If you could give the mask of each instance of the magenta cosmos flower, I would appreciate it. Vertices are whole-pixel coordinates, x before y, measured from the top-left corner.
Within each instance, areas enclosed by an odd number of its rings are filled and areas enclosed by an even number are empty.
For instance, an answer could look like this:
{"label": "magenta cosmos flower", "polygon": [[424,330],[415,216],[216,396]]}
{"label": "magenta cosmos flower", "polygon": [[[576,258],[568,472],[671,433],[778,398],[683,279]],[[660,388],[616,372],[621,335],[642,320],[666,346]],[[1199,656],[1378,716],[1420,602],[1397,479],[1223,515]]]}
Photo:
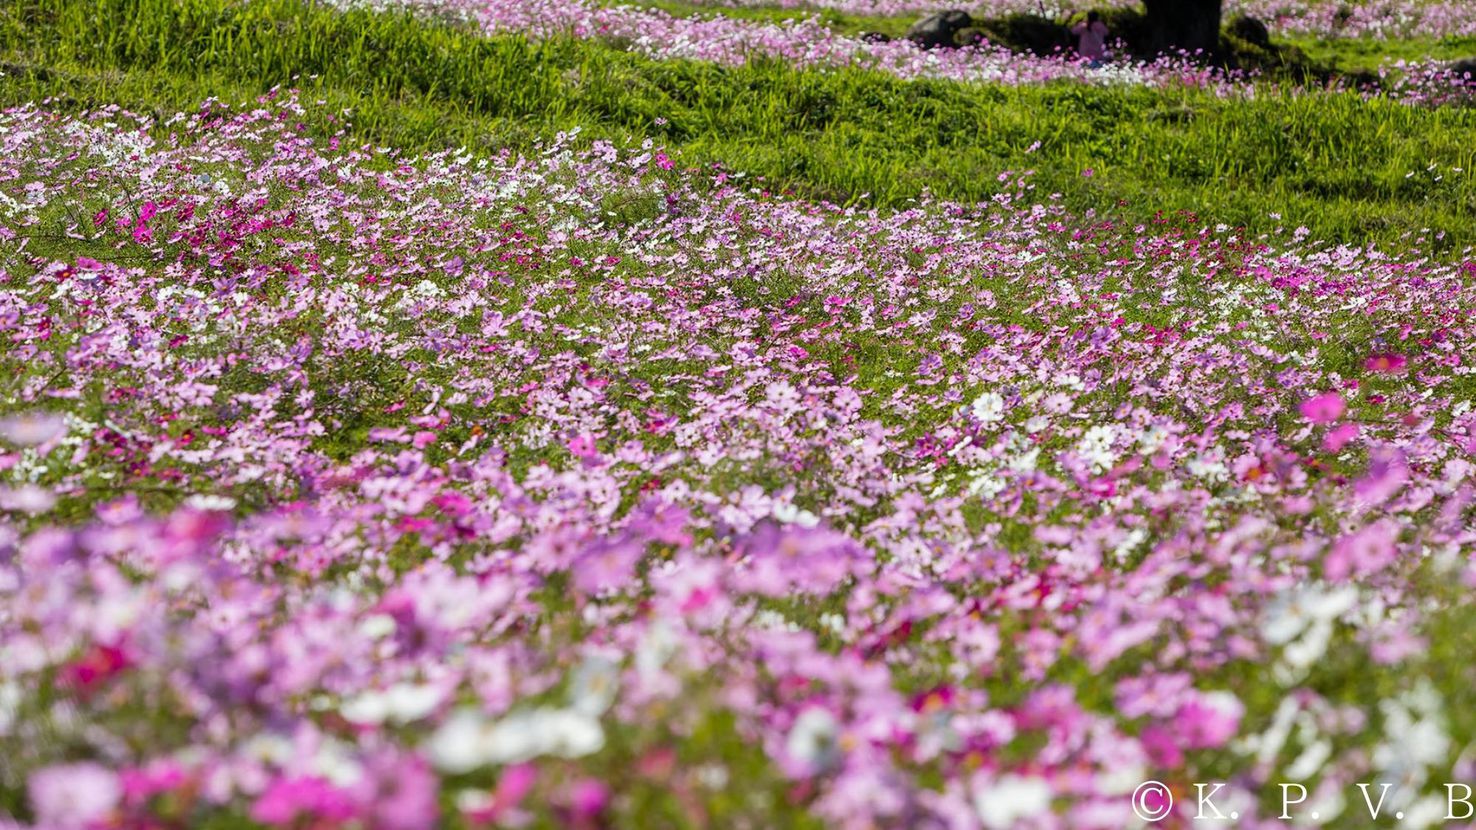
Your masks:
{"label": "magenta cosmos flower", "polygon": [[1404,355],[1396,353],[1382,353],[1370,355],[1364,362],[1364,367],[1366,371],[1382,374],[1403,374],[1407,368],[1407,359]]}
{"label": "magenta cosmos flower", "polygon": [[1345,413],[1346,406],[1341,396],[1336,392],[1331,391],[1313,397],[1305,401],[1300,405],[1299,410],[1303,418],[1312,423],[1317,424],[1329,423],[1337,420]]}

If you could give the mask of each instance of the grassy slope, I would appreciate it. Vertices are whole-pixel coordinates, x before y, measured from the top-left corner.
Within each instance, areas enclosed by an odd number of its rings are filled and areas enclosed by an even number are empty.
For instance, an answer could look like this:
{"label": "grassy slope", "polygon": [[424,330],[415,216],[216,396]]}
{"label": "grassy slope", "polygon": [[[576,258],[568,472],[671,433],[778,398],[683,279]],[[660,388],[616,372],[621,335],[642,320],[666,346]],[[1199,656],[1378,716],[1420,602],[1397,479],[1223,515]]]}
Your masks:
{"label": "grassy slope", "polygon": [[864,32],[876,32],[895,37],[902,37],[917,17],[893,17],[850,14],[832,9],[812,8],[786,8],[762,6],[736,7],[705,5],[687,0],[637,0],[633,4],[622,0],[607,0],[609,5],[635,5],[663,10],[677,17],[721,15],[734,18],[777,23],[815,17],[832,30],[845,35],[854,36]]}
{"label": "grassy slope", "polygon": [[[65,108],[115,104],[161,114],[193,106],[208,96],[241,101],[278,84],[296,85],[335,108],[352,107],[355,131],[365,139],[415,150],[451,146],[524,148],[558,130],[581,126],[588,137],[656,136],[690,164],[721,163],[812,196],[896,206],[928,190],[950,199],[979,200],[994,194],[1000,170],[1035,168],[1040,191],[1060,193],[1075,208],[1102,207],[1136,220],[1182,209],[1257,232],[1305,223],[1319,237],[1346,241],[1391,240],[1426,227],[1447,232],[1446,249],[1475,242],[1476,148],[1476,109],[1420,109],[1343,94],[1294,97],[1262,91],[1257,100],[1222,101],[1200,92],[1091,88],[1073,84],[1013,88],[899,80],[880,73],[799,71],[768,61],[734,69],[688,61],[652,61],[608,44],[560,40],[535,45],[513,36],[491,38],[397,15],[345,14],[293,0],[0,0],[0,58],[8,66],[0,84],[0,104],[58,97]],[[311,126],[333,132],[342,125],[316,122]]]}
{"label": "grassy slope", "polygon": [[1345,39],[1316,39],[1310,38],[1292,39],[1287,42],[1300,48],[1312,60],[1334,66],[1343,71],[1376,70],[1382,65],[1400,60],[1415,62],[1431,59],[1449,61],[1476,55],[1476,37],[1448,37],[1444,38],[1416,38],[1396,41],[1367,38]]}

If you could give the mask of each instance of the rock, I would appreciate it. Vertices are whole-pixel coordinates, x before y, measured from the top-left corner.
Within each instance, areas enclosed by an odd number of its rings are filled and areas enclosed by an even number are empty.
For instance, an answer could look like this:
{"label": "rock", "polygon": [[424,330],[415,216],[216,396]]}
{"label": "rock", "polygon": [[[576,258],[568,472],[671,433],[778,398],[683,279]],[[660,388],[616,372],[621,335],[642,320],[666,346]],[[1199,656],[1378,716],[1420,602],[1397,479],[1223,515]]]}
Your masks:
{"label": "rock", "polygon": [[1242,14],[1232,19],[1229,25],[1229,30],[1232,35],[1255,46],[1267,49],[1271,48],[1271,42],[1269,30],[1265,23],[1257,18]]}
{"label": "rock", "polygon": [[986,30],[976,27],[971,26],[960,30],[955,36],[955,44],[958,46],[977,46],[989,41],[989,34]]}
{"label": "rock", "polygon": [[957,45],[956,38],[959,32],[974,25],[969,13],[956,9],[943,11],[928,16],[909,27],[906,38],[921,48],[927,49],[940,48],[951,48]]}
{"label": "rock", "polygon": [[889,42],[893,39],[889,35],[879,32],[868,32],[861,32],[858,38],[862,41],[868,43],[884,43]]}

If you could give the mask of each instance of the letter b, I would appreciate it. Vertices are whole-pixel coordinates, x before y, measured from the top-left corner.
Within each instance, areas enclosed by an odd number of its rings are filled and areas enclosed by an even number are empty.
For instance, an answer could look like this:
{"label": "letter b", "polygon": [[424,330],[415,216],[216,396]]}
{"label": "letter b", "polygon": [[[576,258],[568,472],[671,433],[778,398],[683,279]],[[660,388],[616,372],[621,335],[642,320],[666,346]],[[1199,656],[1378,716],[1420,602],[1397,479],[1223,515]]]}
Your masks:
{"label": "letter b", "polygon": [[[1449,783],[1445,785],[1447,792],[1447,814],[1444,820],[1467,820],[1476,816],[1476,807],[1471,800],[1473,793],[1471,786],[1464,784],[1454,784]],[[1463,804],[1466,808],[1463,815],[1458,816],[1453,813],[1456,803]],[[1458,798],[1455,793],[1458,787],[1464,791],[1464,795]]]}

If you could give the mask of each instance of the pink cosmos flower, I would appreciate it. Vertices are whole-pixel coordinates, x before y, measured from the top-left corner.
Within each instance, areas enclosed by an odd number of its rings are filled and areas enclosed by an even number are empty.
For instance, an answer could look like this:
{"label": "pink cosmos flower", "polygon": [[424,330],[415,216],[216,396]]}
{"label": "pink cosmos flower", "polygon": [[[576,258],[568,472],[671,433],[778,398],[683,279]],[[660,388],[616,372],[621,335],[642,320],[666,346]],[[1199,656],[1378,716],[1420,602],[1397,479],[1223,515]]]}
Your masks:
{"label": "pink cosmos flower", "polygon": [[345,820],[354,815],[355,809],[347,794],[321,776],[283,776],[272,781],[251,807],[249,816],[255,821],[275,827],[294,827],[303,823],[312,824],[311,818],[324,819],[331,823]]}
{"label": "pink cosmos flower", "polygon": [[80,695],[86,696],[108,681],[126,671],[131,666],[131,661],[123,649],[111,644],[93,644],[80,658],[64,666],[60,671],[59,678],[63,686],[73,690]]}
{"label": "pink cosmos flower", "polygon": [[411,439],[404,427],[373,427],[368,432],[368,441],[375,442],[408,443]]}
{"label": "pink cosmos flower", "polygon": [[1397,555],[1396,543],[1398,535],[1398,527],[1388,520],[1382,520],[1339,539],[1333,546],[1324,564],[1324,576],[1331,581],[1340,582],[1356,576],[1367,576],[1387,566]]}
{"label": "pink cosmos flower", "polygon": [[154,796],[180,788],[189,779],[186,770],[178,763],[169,759],[159,759],[139,768],[125,769],[120,776],[123,798],[129,805],[141,805]]}
{"label": "pink cosmos flower", "polygon": [[538,776],[537,767],[531,763],[521,763],[504,768],[493,791],[464,791],[458,801],[459,810],[473,826],[483,826],[496,823],[500,826],[519,826],[519,819],[527,819],[518,808],[535,786]]}
{"label": "pink cosmos flower", "polygon": [[1365,360],[1364,365],[1365,370],[1376,373],[1392,375],[1403,374],[1407,369],[1407,359],[1404,355],[1396,353],[1381,353],[1371,355]]}
{"label": "pink cosmos flower", "polygon": [[624,587],[635,573],[635,568],[645,551],[644,545],[633,539],[616,539],[595,544],[578,559],[571,574],[574,587],[586,595]]}
{"label": "pink cosmos flower", "polygon": [[609,788],[597,779],[586,778],[575,782],[568,789],[569,806],[577,822],[585,823],[594,820],[604,811],[610,800]]}
{"label": "pink cosmos flower", "polygon": [[430,830],[438,825],[439,809],[437,801],[439,781],[421,757],[393,752],[384,752],[373,755],[365,765],[364,778],[353,792],[363,811],[373,816],[375,830]]}
{"label": "pink cosmos flower", "polygon": [[1165,768],[1179,767],[1184,761],[1184,756],[1172,730],[1156,724],[1151,724],[1143,729],[1139,736],[1139,741],[1153,763],[1157,766]]}
{"label": "pink cosmos flower", "polygon": [[854,542],[842,534],[822,526],[808,527],[764,522],[742,544],[750,556],[743,581],[748,590],[770,596],[780,596],[796,590],[814,593],[827,593],[835,589],[854,569],[861,556]]}
{"label": "pink cosmos flower", "polygon": [[1178,712],[1175,719],[1175,727],[1185,748],[1194,749],[1204,749],[1220,747],[1236,734],[1245,707],[1233,694],[1226,692],[1213,692],[1194,695]]}
{"label": "pink cosmos flower", "polygon": [[565,444],[570,453],[579,458],[590,458],[598,455],[595,438],[587,433],[582,433],[569,439]]}
{"label": "pink cosmos flower", "polygon": [[1353,489],[1356,495],[1370,506],[1381,505],[1402,489],[1409,480],[1410,470],[1404,453],[1397,448],[1385,447],[1371,452],[1369,469],[1363,478],[1354,483]]}
{"label": "pink cosmos flower", "polygon": [[495,808],[499,814],[515,809],[533,788],[537,779],[537,769],[533,764],[523,763],[506,768],[497,782],[495,793]]}
{"label": "pink cosmos flower", "polygon": [[1346,405],[1342,398],[1337,392],[1329,391],[1306,400],[1300,405],[1299,410],[1303,418],[1312,423],[1317,424],[1331,423],[1342,417],[1346,409]]}
{"label": "pink cosmos flower", "polygon": [[1355,423],[1343,423],[1330,430],[1323,439],[1323,448],[1329,452],[1337,452],[1357,437],[1360,431],[1359,425]]}

